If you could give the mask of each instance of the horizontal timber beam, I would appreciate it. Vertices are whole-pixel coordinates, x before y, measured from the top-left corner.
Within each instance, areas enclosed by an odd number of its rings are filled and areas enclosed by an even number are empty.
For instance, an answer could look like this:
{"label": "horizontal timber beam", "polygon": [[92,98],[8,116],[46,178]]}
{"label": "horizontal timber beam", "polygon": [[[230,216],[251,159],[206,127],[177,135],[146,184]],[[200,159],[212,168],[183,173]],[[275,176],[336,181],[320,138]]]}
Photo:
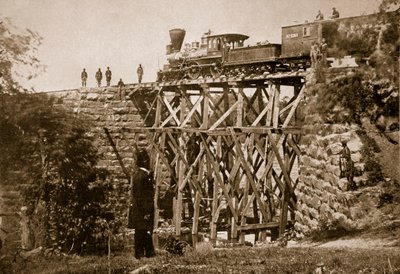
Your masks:
{"label": "horizontal timber beam", "polygon": [[279,227],[279,223],[277,222],[267,222],[269,223],[255,224],[249,224],[241,226],[238,226],[238,231],[245,231],[249,230],[264,229],[273,228],[277,228]]}
{"label": "horizontal timber beam", "polygon": [[268,132],[277,133],[292,134],[296,135],[297,134],[301,134],[302,132],[301,128],[295,127],[276,128],[270,127],[236,127],[219,128],[211,130],[205,129],[186,128],[176,127],[133,127],[129,128],[123,128],[123,131],[128,132],[145,132],[143,131],[152,132],[176,132],[199,133],[205,133],[209,135],[218,135],[216,136],[230,135],[230,130],[231,128],[238,134],[248,134],[252,133],[257,134],[267,134]]}

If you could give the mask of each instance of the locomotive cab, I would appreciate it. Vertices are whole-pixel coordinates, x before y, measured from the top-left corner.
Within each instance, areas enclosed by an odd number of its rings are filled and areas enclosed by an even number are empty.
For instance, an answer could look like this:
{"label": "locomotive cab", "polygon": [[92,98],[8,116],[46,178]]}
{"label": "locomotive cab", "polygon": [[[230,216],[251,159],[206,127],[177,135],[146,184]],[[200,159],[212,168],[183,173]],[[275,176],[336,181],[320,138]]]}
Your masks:
{"label": "locomotive cab", "polygon": [[209,35],[207,38],[207,49],[208,53],[219,52],[221,52],[224,48],[228,47],[231,49],[238,47],[243,47],[244,43],[245,40],[249,38],[250,37],[245,35],[239,34],[222,34],[218,35]]}

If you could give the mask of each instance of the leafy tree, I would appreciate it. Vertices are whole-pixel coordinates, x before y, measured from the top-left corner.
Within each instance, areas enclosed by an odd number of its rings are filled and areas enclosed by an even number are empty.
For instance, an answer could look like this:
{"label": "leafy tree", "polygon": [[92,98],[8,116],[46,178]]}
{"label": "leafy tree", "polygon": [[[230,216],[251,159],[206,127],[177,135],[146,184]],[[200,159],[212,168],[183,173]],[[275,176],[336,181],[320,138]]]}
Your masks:
{"label": "leafy tree", "polygon": [[4,92],[13,93],[24,90],[21,84],[21,81],[29,80],[37,76],[40,72],[44,70],[44,67],[37,58],[37,53],[38,47],[41,43],[42,39],[39,34],[27,28],[23,31],[14,26],[10,19],[6,17],[4,18],[0,17],[0,92]]}
{"label": "leafy tree", "polygon": [[57,247],[64,251],[82,252],[86,250],[95,249],[100,245],[105,245],[110,229],[118,229],[118,223],[114,219],[114,211],[111,199],[113,188],[108,178],[108,173],[104,170],[96,168],[98,155],[93,138],[89,133],[90,123],[75,116],[62,108],[55,105],[54,99],[44,95],[32,94],[1,94],[0,99],[0,145],[4,150],[0,157],[0,171],[3,184],[13,185],[21,191],[23,199],[15,204],[15,211],[22,205],[28,206],[28,213],[33,221],[36,245]]}
{"label": "leafy tree", "polygon": [[400,5],[400,1],[398,0],[382,0],[381,5],[380,3],[379,10],[382,12],[384,12],[389,10],[398,9]]}
{"label": "leafy tree", "polygon": [[374,79],[376,70],[371,68],[354,72],[344,77],[337,78],[329,84],[318,87],[318,102],[324,102],[314,105],[315,109],[325,118],[325,122],[332,123],[356,123],[361,124],[362,118],[368,118],[371,122],[375,122],[380,115],[394,116],[399,115],[398,102],[398,87],[394,86],[388,79]]}

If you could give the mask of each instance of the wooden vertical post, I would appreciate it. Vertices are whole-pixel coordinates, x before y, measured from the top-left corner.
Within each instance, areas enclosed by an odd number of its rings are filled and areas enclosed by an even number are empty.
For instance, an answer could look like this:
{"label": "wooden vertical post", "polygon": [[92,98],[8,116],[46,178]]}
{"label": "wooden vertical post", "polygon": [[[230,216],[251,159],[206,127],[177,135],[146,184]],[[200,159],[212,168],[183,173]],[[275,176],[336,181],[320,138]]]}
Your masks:
{"label": "wooden vertical post", "polygon": [[156,107],[155,120],[154,127],[158,127],[160,124],[161,116],[162,106],[161,91],[158,96],[157,94],[157,102]]}
{"label": "wooden vertical post", "polygon": [[274,99],[274,91],[273,84],[270,80],[268,83],[268,92],[269,96],[268,103],[268,110],[266,116],[266,126],[271,126],[272,124],[272,114]]}
{"label": "wooden vertical post", "polygon": [[[155,187],[154,208],[155,209],[154,216],[154,229],[158,229],[159,213],[158,203],[159,193],[159,186],[160,188],[162,178],[161,173],[161,165],[160,156],[158,152],[156,155],[155,174],[156,178],[155,179]],[[153,126],[157,128],[160,124],[161,114],[161,109],[162,107],[161,102],[159,97],[157,95],[156,100],[156,108],[155,121]],[[160,136],[160,141],[161,149],[164,150],[165,137],[165,133],[161,133]],[[156,240],[156,244],[158,245],[158,241]],[[155,236],[154,239],[155,239],[159,239]]]}
{"label": "wooden vertical post", "polygon": [[[161,173],[162,168],[162,164],[160,158],[161,157],[159,152],[156,153],[155,174],[155,188],[154,207],[155,211],[154,218],[154,229],[158,228],[159,215],[158,200],[159,196],[159,192],[162,181],[162,171]],[[159,135],[161,135],[159,139],[160,146],[162,151],[164,151],[165,138],[165,134],[164,132]]]}
{"label": "wooden vertical post", "polygon": [[243,111],[243,98],[242,94],[243,88],[239,86],[238,98],[237,114],[236,125],[238,127],[242,127],[243,125],[243,116],[244,118]]}
{"label": "wooden vertical post", "polygon": [[[195,191],[194,204],[193,220],[192,229],[192,239],[193,247],[195,247],[197,243],[198,239],[198,233],[199,221],[200,211],[201,195],[200,190],[198,190],[195,186],[194,191]],[[193,175],[194,177],[198,177],[194,179],[199,181],[200,188],[204,186],[203,185],[200,180],[200,179],[204,177],[205,170],[204,161],[204,157],[206,156],[202,156],[197,165],[198,165],[198,171],[197,175]]]}
{"label": "wooden vertical post", "polygon": [[[273,83],[270,81],[268,81],[268,90],[267,88],[268,97],[267,95],[268,100],[267,107],[268,105],[268,110],[266,114],[265,125],[266,126],[271,126],[272,124],[273,107],[274,99],[274,92]],[[268,172],[264,179],[264,183],[267,190],[266,195],[268,205],[267,209],[268,209],[269,220],[264,220],[261,215],[262,221],[270,221],[272,217],[272,214],[270,210],[269,211],[271,200],[271,193],[269,193],[269,189],[272,189],[272,172]],[[270,151],[268,139],[268,136],[265,137],[264,152],[264,158],[267,159]],[[265,241],[266,239],[266,231],[264,230],[259,233],[259,237],[261,241]],[[269,162],[265,161],[264,162],[264,168],[266,168]]]}
{"label": "wooden vertical post", "polygon": [[[262,88],[259,86],[258,85],[256,91],[257,95],[258,111],[258,115],[260,114],[264,107],[263,96]],[[263,123],[263,121],[261,118],[260,122]],[[263,125],[262,123],[261,125]]]}
{"label": "wooden vertical post", "polygon": [[272,125],[274,128],[278,128],[279,116],[279,107],[280,101],[279,103],[280,95],[280,86],[279,84],[275,84],[274,91],[274,96],[273,109],[272,113],[273,113],[272,121]]}
{"label": "wooden vertical post", "polygon": [[[285,232],[287,223],[288,207],[289,197],[289,189],[288,184],[292,183],[291,182],[286,180],[286,178],[285,177],[284,191],[282,197],[282,204],[280,220],[279,231],[279,236],[282,237],[282,236]],[[289,156],[287,152],[286,145],[286,143],[284,143],[283,154],[284,152],[284,165],[286,170],[288,170],[290,165],[290,161]]]}
{"label": "wooden vertical post", "polygon": [[[223,89],[223,94],[224,108],[224,112],[226,112],[229,108],[230,103],[229,102],[229,86],[224,86]],[[227,125],[230,126],[232,125]]]}
{"label": "wooden vertical post", "polygon": [[[241,217],[241,226],[244,226],[246,223],[246,206],[248,202],[249,186],[250,182],[246,182],[244,191],[244,195],[242,199],[242,204],[243,204],[242,208]],[[245,237],[246,233],[243,231],[241,231],[239,238],[239,242],[240,244],[244,244],[245,242]]]}
{"label": "wooden vertical post", "polygon": [[[238,101],[237,110],[236,127],[242,127],[243,125],[243,119],[244,115],[243,110],[243,89],[242,87],[238,87],[239,91],[238,90],[237,99]],[[231,221],[231,241],[236,242],[238,237],[238,233],[237,226],[238,224],[232,216]],[[234,189],[231,189],[232,204],[234,205],[234,209],[237,213],[238,209],[238,201],[234,194]],[[240,180],[241,176],[237,176],[238,180]]]}
{"label": "wooden vertical post", "polygon": [[202,96],[204,97],[203,101],[202,118],[202,124],[200,128],[203,129],[208,129],[209,123],[209,101],[209,86],[205,84],[203,85],[202,86]]}
{"label": "wooden vertical post", "polygon": [[[301,85],[297,84],[295,84],[294,87],[294,97],[296,97],[296,99],[299,94],[301,89]],[[298,114],[297,107],[294,114],[294,119],[296,126],[298,122],[298,120],[297,122],[298,118]]]}
{"label": "wooden vertical post", "polygon": [[195,247],[197,242],[198,236],[198,228],[199,222],[200,200],[201,202],[200,192],[197,190],[195,190],[194,210],[193,219],[192,234],[193,246]]}
{"label": "wooden vertical post", "polygon": [[[176,236],[181,236],[181,232],[182,210],[183,194],[182,192],[178,190],[176,202],[175,207],[174,220],[175,218],[175,228]],[[185,175],[185,165],[181,156],[179,156],[177,166],[178,164],[178,180],[177,184],[179,189],[183,182]],[[184,100],[182,95],[180,97],[180,122],[181,122],[185,119],[186,105],[186,100]],[[179,137],[179,142],[178,140],[179,146],[178,150],[179,149],[183,148],[185,145],[182,133],[181,133]],[[182,94],[185,90],[181,90]]]}
{"label": "wooden vertical post", "polygon": [[[210,238],[212,243],[214,244],[216,243],[217,235],[217,222],[218,198],[218,186],[217,182],[213,182],[213,192],[211,221],[210,222]],[[222,154],[222,137],[218,135],[217,140],[217,155],[221,160]]]}
{"label": "wooden vertical post", "polygon": [[[195,194],[193,206],[194,208],[193,214],[192,231],[192,241],[193,247],[195,247],[197,243],[198,239],[198,228],[199,224],[200,208],[201,197],[200,190],[198,190],[195,186],[194,188]],[[201,187],[203,186],[200,180],[203,178],[204,174],[204,167],[203,158],[199,160],[198,167],[198,172],[195,176],[194,174],[193,177],[197,176],[197,180],[196,178],[194,179],[199,181],[200,188]]]}
{"label": "wooden vertical post", "polygon": [[[178,191],[174,206],[175,211],[174,212],[174,216],[175,228],[176,236],[180,236],[181,235],[181,231],[182,211],[182,200],[183,196],[182,192],[178,190]],[[182,161],[183,160],[179,160],[178,167],[178,180],[177,185],[178,183],[178,189],[182,183],[182,177],[184,176],[184,172],[183,171],[184,167]]]}
{"label": "wooden vertical post", "polygon": [[[268,83],[269,98],[268,101],[268,109],[266,117],[266,126],[272,126],[273,105],[275,100],[275,97],[274,86],[271,80]],[[265,179],[265,183],[267,187],[267,189],[271,189],[272,189],[272,171],[269,171],[266,176]],[[271,149],[270,146],[269,141],[268,143],[269,137],[267,136],[266,135],[265,144],[264,156],[267,160]],[[269,193],[269,190],[267,192],[268,203],[269,202],[271,202],[271,197],[272,193]],[[269,163],[266,160],[265,162],[264,168],[266,168]],[[269,213],[271,213],[269,217],[272,218],[272,212]],[[265,235],[261,235],[261,239],[263,236]],[[274,161],[273,157],[271,160]]]}
{"label": "wooden vertical post", "polygon": [[[237,242],[238,235],[237,224],[233,216],[231,219],[231,236],[230,238],[231,242]],[[234,209],[237,213],[238,205],[237,198],[234,196],[232,196],[232,203],[234,207]]]}

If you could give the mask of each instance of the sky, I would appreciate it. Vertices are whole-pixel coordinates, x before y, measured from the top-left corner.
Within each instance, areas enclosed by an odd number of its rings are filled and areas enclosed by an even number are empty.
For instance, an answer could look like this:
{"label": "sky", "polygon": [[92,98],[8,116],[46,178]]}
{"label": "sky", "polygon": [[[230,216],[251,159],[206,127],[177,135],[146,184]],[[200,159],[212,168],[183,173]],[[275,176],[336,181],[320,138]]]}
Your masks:
{"label": "sky", "polygon": [[157,71],[166,63],[165,56],[166,45],[170,42],[168,30],[181,27],[187,31],[184,43],[198,41],[204,33],[210,30],[215,34],[232,32],[248,35],[247,45],[267,40],[273,43],[280,43],[281,35],[281,27],[313,20],[320,9],[326,18],[330,16],[332,7],[336,7],[342,17],[356,16],[376,12],[381,0],[174,0],[0,0],[0,16],[9,17],[15,25],[23,29],[28,28],[39,33],[43,38],[43,43],[39,48],[38,57],[47,69],[38,77],[25,83],[26,88],[32,87],[37,91],[49,91],[73,89],[81,86],[80,73],[85,67],[89,76],[87,86],[95,86],[95,72],[100,68],[104,72],[109,66],[113,74],[111,84],[115,85],[121,77],[125,83],[137,82],[136,68],[141,63],[144,69],[143,82],[155,81]]}

